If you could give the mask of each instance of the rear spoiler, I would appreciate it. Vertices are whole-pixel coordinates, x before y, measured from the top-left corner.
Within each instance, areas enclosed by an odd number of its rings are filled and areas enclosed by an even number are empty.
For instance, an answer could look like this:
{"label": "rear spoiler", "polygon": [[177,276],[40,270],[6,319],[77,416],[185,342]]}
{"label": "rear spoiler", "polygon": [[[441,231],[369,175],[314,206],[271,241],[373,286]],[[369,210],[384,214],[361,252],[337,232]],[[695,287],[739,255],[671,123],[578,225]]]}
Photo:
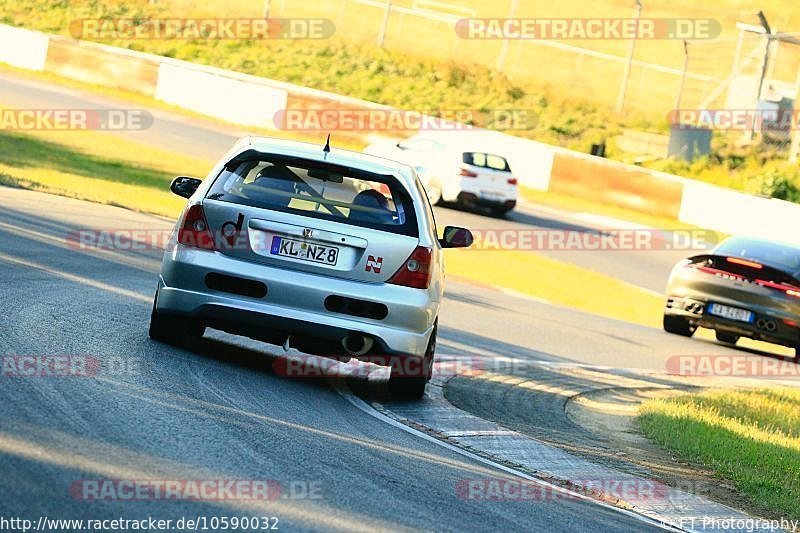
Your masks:
{"label": "rear spoiler", "polygon": [[701,254],[688,258],[689,264],[696,264],[705,263],[705,266],[732,273],[749,277],[755,277],[762,280],[776,283],[789,285],[800,288],[800,279],[789,273],[781,269],[769,265],[744,258],[733,256],[710,254]]}

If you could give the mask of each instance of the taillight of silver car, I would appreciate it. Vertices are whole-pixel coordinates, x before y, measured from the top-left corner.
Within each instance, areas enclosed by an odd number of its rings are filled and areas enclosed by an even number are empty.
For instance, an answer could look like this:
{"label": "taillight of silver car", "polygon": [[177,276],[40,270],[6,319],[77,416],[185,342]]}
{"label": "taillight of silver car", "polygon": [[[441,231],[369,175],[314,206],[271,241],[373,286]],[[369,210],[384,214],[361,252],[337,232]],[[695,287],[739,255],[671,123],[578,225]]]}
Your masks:
{"label": "taillight of silver car", "polygon": [[196,204],[191,206],[187,209],[181,222],[178,232],[178,242],[184,245],[207,250],[215,250],[215,246],[213,234],[210,230],[201,204]]}
{"label": "taillight of silver car", "polygon": [[432,252],[430,248],[418,246],[416,248],[396,273],[389,279],[388,283],[409,287],[423,289],[427,289],[429,285],[431,277],[431,268]]}

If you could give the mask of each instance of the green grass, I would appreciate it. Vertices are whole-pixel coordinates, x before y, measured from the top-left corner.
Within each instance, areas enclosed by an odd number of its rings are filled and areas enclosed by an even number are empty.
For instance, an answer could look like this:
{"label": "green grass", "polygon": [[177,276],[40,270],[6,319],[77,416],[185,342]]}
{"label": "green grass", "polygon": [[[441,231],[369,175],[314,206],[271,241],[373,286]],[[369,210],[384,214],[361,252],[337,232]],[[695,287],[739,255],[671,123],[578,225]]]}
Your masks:
{"label": "green grass", "polygon": [[118,206],[159,215],[176,216],[184,204],[183,200],[169,192],[169,183],[178,173],[203,176],[212,168],[213,162],[197,160],[116,137],[109,143],[108,133],[85,131],[55,132],[38,132],[34,135],[4,132],[0,131],[0,184],[26,188]]}
{"label": "green grass", "polygon": [[556,304],[598,315],[652,327],[660,327],[663,304],[663,298],[641,288],[606,275],[576,266],[570,263],[549,258],[531,251],[467,250],[445,250],[447,273],[479,282],[502,287]]}
{"label": "green grass", "polygon": [[769,513],[774,517],[800,519],[800,389],[769,389],[771,390],[710,391],[668,399],[656,399],[645,402],[640,409],[639,422],[642,433],[683,460],[701,464],[711,469],[721,478],[732,481],[739,492],[750,499],[754,507]]}

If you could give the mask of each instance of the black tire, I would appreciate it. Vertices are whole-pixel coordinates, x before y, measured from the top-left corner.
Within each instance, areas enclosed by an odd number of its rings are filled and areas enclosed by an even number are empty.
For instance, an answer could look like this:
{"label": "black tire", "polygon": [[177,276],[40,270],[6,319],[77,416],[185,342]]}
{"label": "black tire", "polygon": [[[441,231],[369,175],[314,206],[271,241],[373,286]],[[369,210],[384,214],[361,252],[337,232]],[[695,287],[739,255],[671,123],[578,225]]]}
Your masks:
{"label": "black tire", "polygon": [[184,342],[187,336],[196,337],[202,337],[205,331],[205,325],[189,318],[176,315],[165,314],[157,310],[156,303],[159,294],[156,292],[151,313],[149,329],[149,337],[154,340],[169,344],[178,345]]}
{"label": "black tire", "polygon": [[798,364],[800,364],[800,345],[799,345],[795,347],[795,353],[794,362]]}
{"label": "black tire", "polygon": [[[425,387],[432,374],[433,364],[435,353],[438,325],[435,323],[425,354],[419,362],[422,370],[421,376],[407,376],[403,369],[409,368],[409,364],[404,364],[392,365],[392,370],[389,381],[389,390],[393,398],[405,400],[420,400],[424,395]],[[417,361],[421,358],[416,357]],[[415,356],[406,356],[410,358]]]}
{"label": "black tire", "polygon": [[665,314],[663,318],[663,329],[670,333],[687,337],[691,337],[695,332],[697,328],[690,323],[688,319],[678,316]]}
{"label": "black tire", "polygon": [[736,344],[740,338],[740,336],[736,334],[720,331],[715,331],[716,339],[720,342],[731,344]]}
{"label": "black tire", "polygon": [[491,215],[497,218],[505,218],[508,213],[513,209],[505,207],[491,207],[490,210]]}

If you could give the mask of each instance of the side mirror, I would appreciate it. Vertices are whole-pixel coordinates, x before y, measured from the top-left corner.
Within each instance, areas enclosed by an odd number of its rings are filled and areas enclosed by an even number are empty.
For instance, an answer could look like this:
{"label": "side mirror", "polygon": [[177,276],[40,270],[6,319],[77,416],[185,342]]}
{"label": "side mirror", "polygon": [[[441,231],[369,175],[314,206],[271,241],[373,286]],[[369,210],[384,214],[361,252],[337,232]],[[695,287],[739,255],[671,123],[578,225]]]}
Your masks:
{"label": "side mirror", "polygon": [[182,197],[188,198],[192,196],[202,182],[200,179],[192,177],[182,176],[177,176],[172,182],[169,189],[175,194]]}
{"label": "side mirror", "polygon": [[439,240],[443,248],[458,248],[469,247],[473,242],[473,236],[469,229],[451,226],[445,226],[443,234],[443,238]]}

